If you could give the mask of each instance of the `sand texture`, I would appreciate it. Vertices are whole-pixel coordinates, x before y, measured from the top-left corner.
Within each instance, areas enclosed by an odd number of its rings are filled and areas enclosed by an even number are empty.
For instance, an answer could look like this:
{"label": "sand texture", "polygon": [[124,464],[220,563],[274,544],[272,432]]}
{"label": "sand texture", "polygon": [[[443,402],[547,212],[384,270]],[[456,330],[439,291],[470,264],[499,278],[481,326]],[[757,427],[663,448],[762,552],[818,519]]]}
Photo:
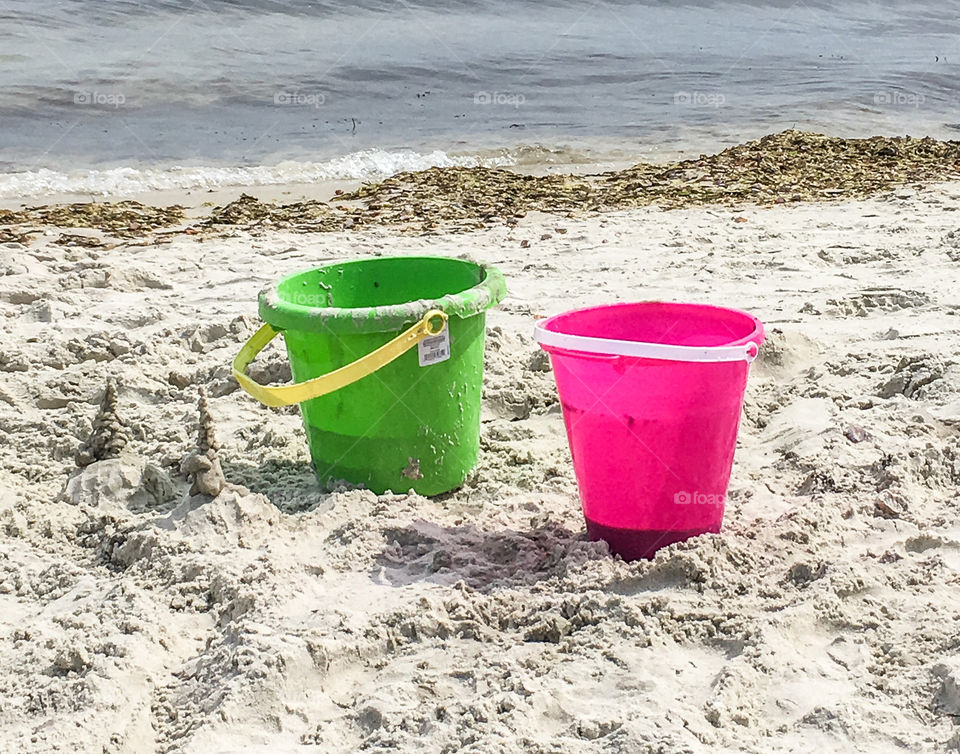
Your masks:
{"label": "sand texture", "polygon": [[[960,708],[960,184],[943,184],[861,200],[764,208],[634,209],[581,219],[531,214],[515,226],[419,238],[387,229],[318,234],[236,232],[224,238],[172,237],[169,243],[90,248],[52,244],[55,234],[0,245],[0,749],[9,752],[574,752],[934,752],[957,746]],[[404,253],[462,255],[495,264],[506,274],[511,294],[489,318],[481,460],[462,490],[437,499],[349,490],[323,492],[311,471],[297,409],[265,409],[238,389],[228,364],[257,324],[256,293],[284,273],[340,259]],[[535,318],[580,305],[639,299],[693,300],[748,309],[767,323],[769,339],[751,373],[723,533],[668,547],[651,562],[623,563],[586,538],[551,372],[531,336]],[[260,380],[289,379],[285,354],[272,345],[252,367]],[[122,422],[125,440],[88,442],[99,410],[98,431]],[[116,381],[115,412],[103,397],[109,378]],[[201,387],[208,426],[197,435]]]}

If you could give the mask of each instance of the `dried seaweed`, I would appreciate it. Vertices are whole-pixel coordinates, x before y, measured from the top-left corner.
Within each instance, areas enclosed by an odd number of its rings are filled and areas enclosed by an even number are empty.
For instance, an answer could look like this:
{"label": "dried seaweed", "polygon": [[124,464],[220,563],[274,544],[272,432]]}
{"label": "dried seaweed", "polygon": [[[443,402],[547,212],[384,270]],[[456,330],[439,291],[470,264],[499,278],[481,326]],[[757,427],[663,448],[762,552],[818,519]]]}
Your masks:
{"label": "dried seaweed", "polygon": [[432,168],[424,171],[401,173],[376,184],[366,185],[349,194],[342,195],[341,200],[363,200],[366,205],[364,216],[368,222],[389,225],[411,223],[427,230],[457,222],[465,229],[482,227],[488,223],[519,218],[534,210],[566,213],[571,211],[600,209],[598,190],[583,178],[565,175],[531,176],[500,169],[478,167],[474,168]]}
{"label": "dried seaweed", "polygon": [[864,139],[845,139],[789,130],[727,149],[717,154],[666,165],[640,164],[624,170],[603,175],[599,184],[603,204],[613,208],[659,203],[669,208],[708,204],[746,203],[763,204],[860,198],[908,184],[952,179],[960,176],[960,142],[943,142],[931,138],[875,137]]}
{"label": "dried seaweed", "polygon": [[78,234],[62,233],[52,242],[58,245],[70,247],[95,248],[105,249],[111,246],[102,239],[92,236]]}
{"label": "dried seaweed", "polygon": [[[512,224],[531,211],[564,214],[607,211],[656,204],[667,209],[706,205],[755,204],[762,205],[861,198],[905,186],[960,178],[960,142],[910,137],[847,139],[789,130],[726,149],[713,155],[664,164],[640,163],[624,170],[588,176],[561,175],[531,176],[494,168],[436,168],[415,172],[405,172],[335,197],[334,204],[313,200],[284,204],[263,202],[245,193],[231,203],[214,208],[209,216],[183,232],[192,235],[217,234],[227,225],[255,230],[284,229],[302,232],[342,231],[373,226],[391,226],[407,232],[466,231],[501,223]],[[38,207],[21,212],[0,209],[0,225],[14,226],[32,221],[60,226],[97,228],[112,235],[130,238],[184,221],[182,207],[157,208],[130,201]],[[29,240],[22,228],[10,228],[0,239]]]}
{"label": "dried seaweed", "polygon": [[0,243],[19,243],[25,245],[29,244],[32,235],[36,235],[37,231],[26,231],[19,228],[4,228],[0,227]]}
{"label": "dried seaweed", "polygon": [[283,205],[263,202],[247,194],[242,194],[238,199],[226,205],[215,207],[210,216],[198,225],[202,228],[208,228],[220,225],[234,225],[252,227],[263,225],[306,232],[341,230],[350,226],[344,214],[319,201],[311,200]]}
{"label": "dried seaweed", "polygon": [[557,213],[611,210],[655,204],[668,208],[737,203],[767,204],[859,198],[908,184],[950,179],[960,177],[960,143],[905,137],[890,138],[846,139],[790,130],[733,147],[711,156],[665,164],[642,163],[624,170],[589,176],[522,176],[505,170],[482,168],[439,168],[394,176],[376,184],[367,185],[341,198],[365,201],[367,222],[390,224],[415,222],[423,229],[472,218],[476,228],[493,219],[508,220],[532,210]]}
{"label": "dried seaweed", "polygon": [[132,200],[109,203],[94,202],[33,207],[26,210],[33,221],[64,228],[95,228],[121,238],[134,238],[142,236],[154,230],[184,222],[184,208],[180,206],[159,207],[149,206]]}
{"label": "dried seaweed", "polygon": [[15,225],[29,222],[29,216],[25,212],[21,212],[4,209],[0,209],[0,226],[7,225]]}

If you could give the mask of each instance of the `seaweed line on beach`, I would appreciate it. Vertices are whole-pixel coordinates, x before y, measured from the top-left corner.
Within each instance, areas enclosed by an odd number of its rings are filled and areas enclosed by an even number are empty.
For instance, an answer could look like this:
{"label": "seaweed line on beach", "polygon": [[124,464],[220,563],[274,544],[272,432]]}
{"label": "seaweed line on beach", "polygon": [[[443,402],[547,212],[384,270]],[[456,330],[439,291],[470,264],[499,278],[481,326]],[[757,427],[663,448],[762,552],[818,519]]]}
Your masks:
{"label": "seaweed line on beach", "polygon": [[[328,203],[310,200],[278,205],[244,194],[181,231],[200,236],[221,233],[224,228],[285,229],[303,232],[345,231],[373,226],[392,226],[408,232],[468,231],[502,223],[513,224],[531,211],[570,215],[580,212],[602,212],[656,204],[666,209],[708,205],[762,205],[861,198],[900,187],[960,178],[960,142],[908,137],[837,138],[792,129],[722,150],[717,154],[664,164],[641,163],[626,169],[593,175],[527,175],[500,168],[436,167],[421,171],[404,172],[346,193],[340,192]],[[113,203],[87,203],[31,208],[21,211],[0,210],[0,241],[28,239],[31,224],[92,228],[127,239],[184,223],[183,207],[156,208],[128,201]]]}
{"label": "seaweed line on beach", "polygon": [[[18,211],[0,209],[0,242],[28,243],[31,236],[40,233],[46,227],[94,229],[122,239],[134,239],[155,231],[182,223],[185,219],[184,208],[178,205],[155,207],[129,200],[115,202],[84,202],[59,205],[47,205],[31,207]],[[64,245],[99,246],[97,240],[74,234],[66,234]]]}

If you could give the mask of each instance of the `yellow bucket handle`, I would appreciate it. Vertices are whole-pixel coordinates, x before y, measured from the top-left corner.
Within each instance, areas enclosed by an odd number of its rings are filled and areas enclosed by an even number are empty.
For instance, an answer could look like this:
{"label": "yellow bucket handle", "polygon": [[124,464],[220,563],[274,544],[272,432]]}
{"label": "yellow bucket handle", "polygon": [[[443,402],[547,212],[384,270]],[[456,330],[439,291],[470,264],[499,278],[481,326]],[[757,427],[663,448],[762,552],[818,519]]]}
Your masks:
{"label": "yellow bucket handle", "polygon": [[[244,345],[232,363],[233,375],[244,390],[265,405],[275,407],[292,405],[333,392],[371,374],[394,360],[426,338],[441,334],[447,326],[448,315],[440,309],[428,310],[420,321],[381,347],[349,364],[328,373],[301,383],[279,386],[261,385],[245,374],[246,369],[256,356],[279,333],[270,324],[264,324]],[[435,319],[440,319],[439,328],[432,324]]]}

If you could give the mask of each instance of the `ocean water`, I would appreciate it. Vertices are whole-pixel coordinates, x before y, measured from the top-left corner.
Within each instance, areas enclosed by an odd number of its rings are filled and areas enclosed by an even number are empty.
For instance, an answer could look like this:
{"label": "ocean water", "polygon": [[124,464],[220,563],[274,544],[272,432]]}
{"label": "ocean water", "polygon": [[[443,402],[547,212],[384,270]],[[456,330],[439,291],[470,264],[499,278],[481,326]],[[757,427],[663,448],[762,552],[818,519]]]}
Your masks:
{"label": "ocean water", "polygon": [[0,0],[0,199],[62,190],[89,193],[378,177],[404,169],[459,164],[542,166],[580,162],[610,165],[716,149],[786,127],[808,128],[839,135],[904,134],[960,139],[960,3],[925,0],[913,2],[699,0],[694,2],[606,0],[559,2],[548,0],[369,0],[310,2],[300,0]]}

